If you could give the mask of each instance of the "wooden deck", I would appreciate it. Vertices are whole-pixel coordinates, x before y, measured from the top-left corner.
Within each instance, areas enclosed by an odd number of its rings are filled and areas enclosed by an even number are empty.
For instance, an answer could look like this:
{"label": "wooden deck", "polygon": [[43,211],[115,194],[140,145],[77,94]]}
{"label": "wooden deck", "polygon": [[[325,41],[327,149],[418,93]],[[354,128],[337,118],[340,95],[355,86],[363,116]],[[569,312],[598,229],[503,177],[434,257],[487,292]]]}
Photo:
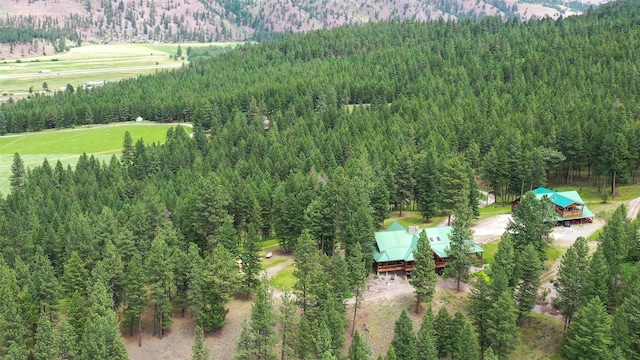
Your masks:
{"label": "wooden deck", "polygon": [[[395,262],[391,264],[383,263],[375,263],[374,261],[373,268],[374,272],[381,273],[403,271],[406,273],[404,274],[410,273],[415,267],[415,262],[412,261],[408,263],[400,262]],[[451,262],[451,259],[435,259],[435,266],[436,270],[441,270],[445,268],[447,264]],[[475,254],[474,258],[476,262],[483,262],[482,252],[477,254]]]}
{"label": "wooden deck", "polygon": [[583,212],[582,210],[568,211],[563,211],[556,209],[556,212],[563,218],[574,218],[581,217],[583,216]]}

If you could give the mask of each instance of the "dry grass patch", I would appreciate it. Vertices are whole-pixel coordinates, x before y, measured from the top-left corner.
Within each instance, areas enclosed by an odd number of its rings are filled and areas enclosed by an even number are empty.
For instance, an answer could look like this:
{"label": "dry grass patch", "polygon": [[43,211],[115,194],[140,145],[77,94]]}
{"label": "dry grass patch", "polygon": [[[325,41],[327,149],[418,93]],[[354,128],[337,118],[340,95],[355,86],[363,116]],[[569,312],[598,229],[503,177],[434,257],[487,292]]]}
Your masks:
{"label": "dry grass patch", "polygon": [[561,343],[564,336],[563,329],[563,323],[559,320],[542,314],[532,313],[525,319],[525,324],[520,327],[521,337],[521,343],[510,356],[510,359],[519,360],[560,359],[560,355]]}

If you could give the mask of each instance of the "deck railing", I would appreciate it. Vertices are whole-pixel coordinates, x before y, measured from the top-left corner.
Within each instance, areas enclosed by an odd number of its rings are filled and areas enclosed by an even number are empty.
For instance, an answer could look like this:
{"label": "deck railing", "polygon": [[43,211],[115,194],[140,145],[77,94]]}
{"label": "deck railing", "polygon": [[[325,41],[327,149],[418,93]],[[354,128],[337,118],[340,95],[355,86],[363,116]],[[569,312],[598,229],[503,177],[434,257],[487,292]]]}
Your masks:
{"label": "deck railing", "polygon": [[566,211],[556,210],[563,218],[570,218],[581,217],[583,214],[583,210]]}

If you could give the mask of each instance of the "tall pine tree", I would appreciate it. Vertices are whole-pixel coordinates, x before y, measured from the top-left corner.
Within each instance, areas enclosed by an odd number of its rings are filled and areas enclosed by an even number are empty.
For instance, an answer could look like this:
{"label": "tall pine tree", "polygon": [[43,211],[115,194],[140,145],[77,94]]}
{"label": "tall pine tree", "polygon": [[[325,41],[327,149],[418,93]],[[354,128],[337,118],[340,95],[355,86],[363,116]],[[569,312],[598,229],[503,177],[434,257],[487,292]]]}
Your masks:
{"label": "tall pine tree", "polygon": [[612,328],[609,316],[604,305],[600,299],[596,297],[589,302],[586,306],[582,308],[570,326],[568,331],[564,348],[564,354],[570,360],[586,359],[599,360],[611,359],[612,343]]}
{"label": "tall pine tree", "polygon": [[430,308],[423,317],[421,326],[417,335],[417,360],[433,360],[438,359],[438,356],[434,331],[434,318]]}
{"label": "tall pine tree", "polygon": [[554,302],[560,309],[565,321],[565,331],[571,322],[574,314],[583,302],[587,279],[588,261],[588,246],[585,238],[579,237],[574,244],[570,247],[562,258],[555,284],[558,295]]}
{"label": "tall pine tree", "polygon": [[191,360],[210,360],[210,348],[206,345],[202,329],[197,325],[195,329],[195,334],[194,341],[192,346],[192,350],[193,354]]}
{"label": "tall pine tree", "polygon": [[395,324],[394,336],[390,346],[393,347],[396,356],[398,360],[416,360],[418,355],[417,350],[416,336],[413,330],[413,324],[406,311],[403,309]]}
{"label": "tall pine tree", "polygon": [[429,239],[428,238],[424,229],[420,233],[416,249],[413,255],[416,264],[411,273],[411,277],[410,282],[414,289],[416,300],[415,313],[419,313],[420,304],[424,302],[430,303],[435,293],[435,288],[438,278],[438,277],[435,271],[435,262]]}

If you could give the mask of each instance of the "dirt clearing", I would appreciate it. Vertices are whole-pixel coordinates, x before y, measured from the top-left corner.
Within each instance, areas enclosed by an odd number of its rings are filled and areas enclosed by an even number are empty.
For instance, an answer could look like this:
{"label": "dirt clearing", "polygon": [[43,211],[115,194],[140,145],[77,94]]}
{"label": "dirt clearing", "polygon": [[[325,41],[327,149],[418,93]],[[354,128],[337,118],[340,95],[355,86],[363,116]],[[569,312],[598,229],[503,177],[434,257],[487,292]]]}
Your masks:
{"label": "dirt clearing", "polygon": [[480,244],[490,242],[500,238],[504,232],[508,223],[509,219],[511,219],[511,214],[504,214],[490,217],[479,221],[470,227],[473,232],[472,238]]}

